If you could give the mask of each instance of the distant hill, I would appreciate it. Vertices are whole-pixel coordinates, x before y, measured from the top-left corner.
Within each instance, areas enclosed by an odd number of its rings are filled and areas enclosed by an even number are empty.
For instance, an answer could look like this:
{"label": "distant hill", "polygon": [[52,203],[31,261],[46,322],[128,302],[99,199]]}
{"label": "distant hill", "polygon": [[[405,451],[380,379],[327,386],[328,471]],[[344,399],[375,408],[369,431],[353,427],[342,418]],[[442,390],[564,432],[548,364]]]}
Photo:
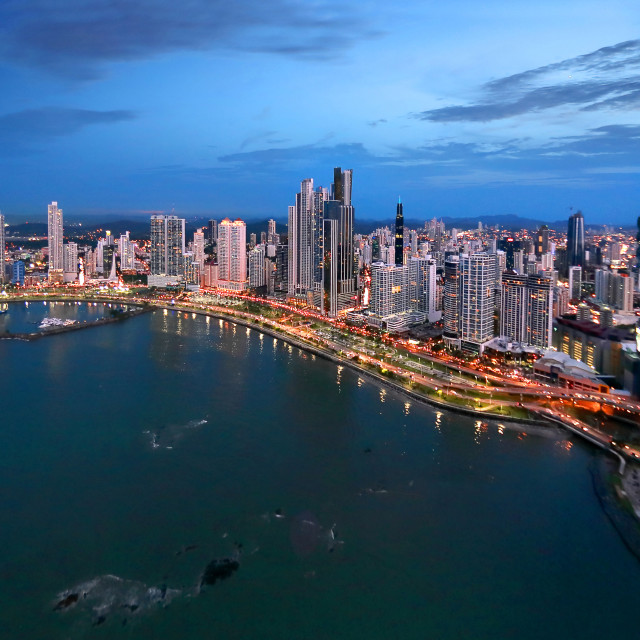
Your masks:
{"label": "distant hill", "polygon": [[[505,231],[517,231],[523,229],[535,231],[543,224],[556,231],[566,231],[568,220],[548,222],[542,220],[505,215],[475,217],[448,217],[436,218],[443,221],[448,229],[454,227],[462,230],[477,229],[480,220],[484,228],[497,227]],[[65,237],[72,239],[94,231],[102,236],[107,229],[116,237],[128,231],[133,239],[149,239],[150,225],[148,218],[97,221],[89,220],[83,223],[73,222],[65,224]],[[47,224],[42,222],[10,224],[7,229],[7,237],[47,236]],[[391,230],[395,224],[395,217],[383,220],[373,219],[361,219],[356,216],[354,232],[367,235],[377,228],[388,226]],[[186,218],[186,241],[192,239],[194,230],[208,226],[209,217]],[[268,218],[261,220],[246,220],[247,228],[247,240],[252,232],[260,239],[260,232],[268,230]],[[426,221],[413,218],[405,218],[405,227],[412,229],[423,229]],[[287,234],[287,218],[276,218],[276,232],[282,235]],[[601,229],[603,225],[586,225],[587,229]],[[626,225],[631,229],[635,225]]]}

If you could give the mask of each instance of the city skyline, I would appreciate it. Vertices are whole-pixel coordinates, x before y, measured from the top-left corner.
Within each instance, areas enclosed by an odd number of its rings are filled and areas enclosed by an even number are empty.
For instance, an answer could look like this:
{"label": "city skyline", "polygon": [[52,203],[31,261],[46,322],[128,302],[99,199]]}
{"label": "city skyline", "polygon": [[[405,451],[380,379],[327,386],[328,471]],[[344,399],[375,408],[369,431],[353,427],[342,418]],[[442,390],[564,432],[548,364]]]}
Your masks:
{"label": "city skyline", "polygon": [[[588,223],[632,224],[637,216],[640,123],[635,110],[640,43],[636,38],[640,18],[629,0],[602,7],[554,3],[487,5],[480,10],[467,2],[436,8],[413,2],[400,11],[370,1],[349,9],[333,4],[277,3],[268,10],[248,0],[225,8],[220,3],[195,0],[185,10],[159,0],[138,2],[122,9],[100,0],[51,6],[35,0],[0,8],[4,44],[0,56],[4,77],[5,109],[0,112],[0,169],[5,177],[0,194],[0,209],[9,220],[37,218],[45,202],[64,201],[67,216],[139,216],[176,211],[182,216],[283,218],[302,175],[323,177],[317,187],[331,184],[325,166],[352,166],[359,172],[354,198],[361,219],[392,218],[398,192],[402,195],[405,218],[478,217],[513,214],[548,221],[566,219],[571,208],[582,211]],[[298,91],[300,78],[309,78],[322,93]]]}

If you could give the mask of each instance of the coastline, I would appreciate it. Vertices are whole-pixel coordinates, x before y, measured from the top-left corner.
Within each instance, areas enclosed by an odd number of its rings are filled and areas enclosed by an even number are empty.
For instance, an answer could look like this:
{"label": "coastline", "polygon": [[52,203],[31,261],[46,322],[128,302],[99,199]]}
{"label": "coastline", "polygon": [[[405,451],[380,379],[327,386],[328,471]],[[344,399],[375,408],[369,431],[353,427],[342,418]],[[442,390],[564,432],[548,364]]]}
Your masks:
{"label": "coastline", "polygon": [[593,488],[604,512],[630,552],[640,561],[640,522],[633,511],[632,503],[624,503],[619,491],[620,476],[616,471],[610,460],[600,454],[596,454],[589,469],[592,477]]}

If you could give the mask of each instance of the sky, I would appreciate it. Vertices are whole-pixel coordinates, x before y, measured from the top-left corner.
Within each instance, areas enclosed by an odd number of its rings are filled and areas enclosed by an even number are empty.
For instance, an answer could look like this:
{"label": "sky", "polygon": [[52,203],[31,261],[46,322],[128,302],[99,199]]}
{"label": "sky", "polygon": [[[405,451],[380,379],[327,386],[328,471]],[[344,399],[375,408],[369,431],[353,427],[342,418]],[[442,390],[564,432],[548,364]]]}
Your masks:
{"label": "sky", "polygon": [[377,0],[353,2],[274,0],[3,0],[0,6],[0,209],[9,221],[45,221],[47,202],[57,201],[67,217],[125,218],[175,210],[181,216],[284,218],[302,179],[312,177],[316,186],[330,186],[334,166],[353,169],[353,204],[360,219],[393,219],[400,194],[406,218],[516,216],[552,221],[567,219],[573,211],[582,210],[587,224],[633,224],[640,213],[640,10],[636,0],[510,0],[405,1],[401,7]]}

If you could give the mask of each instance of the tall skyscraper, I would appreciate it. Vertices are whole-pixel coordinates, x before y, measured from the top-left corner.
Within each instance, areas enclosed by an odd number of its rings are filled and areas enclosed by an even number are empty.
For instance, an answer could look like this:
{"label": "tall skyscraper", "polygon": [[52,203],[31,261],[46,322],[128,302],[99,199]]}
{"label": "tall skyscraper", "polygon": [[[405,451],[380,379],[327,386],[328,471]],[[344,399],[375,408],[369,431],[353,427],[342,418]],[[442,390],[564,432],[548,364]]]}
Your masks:
{"label": "tall skyscraper", "polygon": [[246,234],[246,225],[240,218],[232,222],[229,218],[225,218],[218,226],[218,282],[220,287],[239,291],[247,288],[247,257]]}
{"label": "tall skyscraper", "polygon": [[207,234],[207,239],[210,244],[214,244],[217,240],[217,221],[213,219],[208,221]]}
{"label": "tall skyscraper", "polygon": [[48,271],[49,281],[62,282],[64,270],[63,237],[63,210],[59,209],[57,202],[52,202],[48,207],[48,248],[49,260]]}
{"label": "tall skyscraper", "polygon": [[[638,229],[636,237],[637,242],[636,249],[636,257],[634,270],[635,276],[635,286],[639,292],[640,290],[640,215],[637,220],[637,229]],[[640,343],[640,329],[638,332],[638,340]]]}
{"label": "tall skyscraper", "polygon": [[460,259],[461,338],[463,347],[465,344],[472,349],[479,348],[494,336],[493,321],[495,277],[495,259],[485,252],[468,255],[463,254]]}
{"label": "tall skyscraper", "polygon": [[64,279],[65,282],[73,282],[77,279],[78,273],[78,245],[74,242],[68,242],[63,245],[63,257]]}
{"label": "tall skyscraper", "polygon": [[300,191],[296,196],[296,204],[289,207],[288,234],[289,251],[288,262],[288,292],[290,296],[304,297],[308,292],[313,290],[314,223],[314,211],[313,178],[302,180]]}
{"label": "tall skyscraper", "polygon": [[135,269],[135,245],[130,239],[130,232],[126,230],[125,234],[121,235],[118,244],[118,249],[120,256],[120,264],[122,270],[131,270]]}
{"label": "tall skyscraper", "polygon": [[527,279],[526,333],[525,340],[529,345],[543,349],[551,349],[552,341],[553,301],[553,284],[550,278],[538,275],[529,275]]}
{"label": "tall skyscraper", "polygon": [[582,267],[578,266],[570,266],[569,269],[568,275],[570,298],[577,300],[581,299],[582,277]]}
{"label": "tall skyscraper", "polygon": [[248,254],[248,284],[249,288],[253,289],[267,285],[266,284],[266,277],[267,275],[265,261],[265,246],[261,244],[251,249]]}
{"label": "tall skyscraper", "polygon": [[339,201],[348,206],[351,205],[352,181],[352,175],[353,171],[350,168],[342,172],[341,167],[334,167],[334,181],[332,187],[332,193],[333,199]]}
{"label": "tall skyscraper", "polygon": [[197,263],[199,267],[200,273],[204,273],[205,253],[205,238],[204,229],[198,229],[194,232],[193,247],[193,260]]}
{"label": "tall skyscraper", "polygon": [[458,256],[452,256],[445,261],[444,268],[443,318],[444,337],[446,342],[452,345],[459,345],[460,333],[460,320],[461,316],[460,301],[460,264]]}
{"label": "tall skyscraper", "polygon": [[403,206],[400,197],[398,198],[395,227],[395,262],[396,266],[401,266],[404,262],[403,258],[404,242],[404,231],[403,210]]}
{"label": "tall skyscraper", "polygon": [[150,282],[162,286],[163,281],[170,279],[174,280],[183,276],[183,258],[185,251],[185,220],[174,215],[152,215],[151,223]]}
{"label": "tall skyscraper", "polygon": [[569,217],[567,236],[567,266],[585,266],[584,220],[582,213],[579,211]]}
{"label": "tall skyscraper", "polygon": [[526,334],[527,285],[527,277],[512,271],[506,271],[502,275],[500,310],[500,335],[511,341],[524,342]]}
{"label": "tall skyscraper", "polygon": [[408,263],[409,308],[412,310],[426,313],[431,321],[436,310],[436,271],[437,267],[435,261],[429,258],[411,257]]}
{"label": "tall skyscraper", "polygon": [[5,283],[6,259],[5,236],[5,222],[4,215],[0,212],[0,283]]}
{"label": "tall skyscraper", "polygon": [[268,222],[268,226],[267,239],[269,243],[274,243],[274,238],[276,235],[276,221],[273,219],[269,219]]}

